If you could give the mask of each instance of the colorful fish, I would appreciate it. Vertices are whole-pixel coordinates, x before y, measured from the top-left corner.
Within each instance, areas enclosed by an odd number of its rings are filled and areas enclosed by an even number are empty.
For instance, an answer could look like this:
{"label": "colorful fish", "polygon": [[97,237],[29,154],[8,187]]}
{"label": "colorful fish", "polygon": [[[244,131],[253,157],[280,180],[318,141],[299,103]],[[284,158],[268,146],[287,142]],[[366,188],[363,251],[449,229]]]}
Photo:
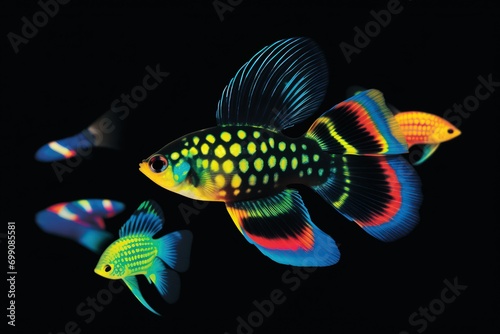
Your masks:
{"label": "colorful fish", "polygon": [[402,237],[411,231],[418,222],[421,197],[420,179],[413,168],[402,155],[409,151],[398,123],[385,105],[382,93],[376,90],[367,90],[332,107],[315,120],[306,133],[298,137],[291,137],[283,131],[313,115],[322,104],[328,85],[328,70],[324,56],[319,47],[311,39],[299,37],[281,40],[263,48],[242,66],[223,91],[216,113],[217,126],[190,133],[169,143],[139,164],[140,171],[158,185],[170,191],[196,200],[224,202],[233,222],[246,239],[264,254],[278,263],[296,266],[328,266],[338,262],[340,255],[336,242],[314,224],[298,190],[293,188],[293,183],[308,186],[348,219],[355,222],[373,237],[385,241],[391,241]]}
{"label": "colorful fish", "polygon": [[100,254],[113,240],[113,235],[106,230],[104,218],[110,218],[115,216],[124,210],[125,206],[122,202],[106,199],[81,199],[70,202],[62,202],[54,204],[36,213],[35,218],[36,223],[44,232],[71,240],[75,241],[93,252]]}
{"label": "colorful fish", "polygon": [[[441,143],[454,139],[460,135],[461,131],[447,120],[439,116],[429,113],[421,111],[401,111],[393,106],[387,105],[394,114],[396,120],[400,126],[409,148],[417,145],[421,148],[422,156],[417,160],[412,162],[413,165],[420,165],[430,157],[437,149]],[[359,86],[353,86],[348,89],[348,95],[354,95],[365,90],[365,89]]]}
{"label": "colorful fish", "polygon": [[42,162],[50,162],[68,159],[80,155],[90,155],[93,149],[97,147],[101,147],[113,149],[120,149],[121,145],[121,134],[124,128],[123,123],[111,109],[105,113],[93,122],[88,127],[73,135],[62,139],[52,141],[41,146],[35,153],[35,160]]}
{"label": "colorful fish", "polygon": [[183,272],[188,269],[192,240],[192,233],[188,230],[183,230],[172,232],[158,238],[153,238],[163,227],[164,219],[162,211],[156,202],[151,200],[142,202],[138,208],[121,228],[119,232],[119,238],[110,244],[103,252],[94,270],[98,275],[110,279],[122,279],[140,302],[150,311],[160,316],[145,300],[140,290],[136,276],[144,275],[150,283],[154,283],[160,294],[166,302],[173,303],[178,300],[180,289],[180,280],[178,272]]}

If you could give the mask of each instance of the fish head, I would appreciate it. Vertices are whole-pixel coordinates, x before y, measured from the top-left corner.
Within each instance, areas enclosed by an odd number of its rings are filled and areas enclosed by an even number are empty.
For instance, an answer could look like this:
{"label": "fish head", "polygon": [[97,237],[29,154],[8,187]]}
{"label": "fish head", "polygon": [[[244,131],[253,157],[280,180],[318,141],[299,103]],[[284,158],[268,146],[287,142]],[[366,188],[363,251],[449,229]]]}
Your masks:
{"label": "fish head", "polygon": [[196,191],[196,177],[197,171],[193,168],[194,160],[193,155],[197,154],[197,148],[192,146],[184,145],[188,142],[183,138],[164,147],[139,163],[139,170],[148,178],[158,185],[170,191],[190,197],[190,194]]}
{"label": "fish head", "polygon": [[461,135],[461,131],[456,127],[448,121],[444,119],[441,119],[440,124],[437,126],[429,139],[433,142],[438,143],[440,143],[451,140]]}
{"label": "fish head", "polygon": [[118,279],[122,278],[126,276],[126,268],[123,261],[118,258],[117,252],[112,248],[113,244],[104,251],[99,260],[94,270],[95,273],[105,278],[112,279]]}

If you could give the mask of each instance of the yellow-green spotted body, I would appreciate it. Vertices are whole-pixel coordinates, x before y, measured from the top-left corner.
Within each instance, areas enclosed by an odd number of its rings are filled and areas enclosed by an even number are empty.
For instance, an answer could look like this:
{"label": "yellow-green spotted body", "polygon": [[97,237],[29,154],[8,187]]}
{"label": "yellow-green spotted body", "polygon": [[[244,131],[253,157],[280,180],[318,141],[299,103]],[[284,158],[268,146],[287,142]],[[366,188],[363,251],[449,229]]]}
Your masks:
{"label": "yellow-green spotted body", "polygon": [[144,164],[140,170],[150,177],[160,179],[157,183],[191,198],[212,201],[234,201],[243,200],[257,196],[263,196],[280,191],[290,184],[297,183],[313,186],[325,182],[329,176],[331,156],[322,151],[317,142],[307,137],[291,138],[277,132],[254,126],[226,126],[209,128],[189,134],[169,144],[158,152],[164,158],[168,160],[168,167],[161,173],[157,174]]}
{"label": "yellow-green spotted body", "polygon": [[188,269],[192,236],[191,232],[187,230],[174,231],[158,238],[153,238],[162,228],[164,220],[162,210],[156,202],[149,200],[143,202],[122,227],[119,233],[119,238],[110,244],[103,252],[94,270],[96,274],[109,279],[122,279],[139,301],[152,312],[159,315],[146,301],[142,295],[136,276],[144,275],[150,283],[154,284],[165,301],[172,303],[178,299],[180,281],[178,273]]}
{"label": "yellow-green spotted body", "polygon": [[150,237],[136,235],[123,237],[113,242],[102,255],[100,260],[96,268],[96,273],[104,277],[111,279],[120,279],[127,276],[141,274],[146,275],[158,253],[158,241],[154,240]]}

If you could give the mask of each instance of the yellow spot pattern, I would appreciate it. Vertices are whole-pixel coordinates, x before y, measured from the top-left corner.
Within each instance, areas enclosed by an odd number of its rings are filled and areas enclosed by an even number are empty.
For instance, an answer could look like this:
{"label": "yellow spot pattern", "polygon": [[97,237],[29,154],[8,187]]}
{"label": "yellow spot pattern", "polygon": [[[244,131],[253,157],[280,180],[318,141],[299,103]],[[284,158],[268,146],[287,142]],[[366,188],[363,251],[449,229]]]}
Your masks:
{"label": "yellow spot pattern", "polygon": [[297,167],[298,165],[298,159],[295,157],[293,157],[291,162],[291,166],[294,171]]}
{"label": "yellow spot pattern", "polygon": [[235,157],[239,156],[241,153],[241,145],[239,143],[235,143],[231,145],[229,151],[230,149],[230,153]]}
{"label": "yellow spot pattern", "polygon": [[193,144],[196,145],[199,143],[200,139],[200,138],[196,136],[194,137],[193,138]]}
{"label": "yellow spot pattern", "polygon": [[252,174],[252,175],[249,176],[248,182],[250,186],[255,186],[257,181],[257,177],[256,176]]}
{"label": "yellow spot pattern", "polygon": [[269,138],[268,143],[269,141],[269,146],[272,148],[274,148],[275,143],[274,138]]}
{"label": "yellow spot pattern", "polygon": [[249,164],[247,160],[245,159],[243,159],[239,161],[239,168],[242,173],[246,173],[247,172],[249,168]]}
{"label": "yellow spot pattern", "polygon": [[173,152],[170,156],[170,157],[172,160],[176,160],[179,159],[180,155],[178,152]]}
{"label": "yellow spot pattern", "polygon": [[261,149],[262,153],[266,153],[268,149],[266,144],[267,143],[263,142],[261,144]]}
{"label": "yellow spot pattern", "polygon": [[273,168],[276,164],[276,158],[273,154],[273,156],[270,156],[268,160],[268,164],[269,168]]}
{"label": "yellow spot pattern", "polygon": [[242,182],[242,181],[241,177],[237,174],[235,174],[232,179],[231,182],[231,186],[234,188],[239,188]]}
{"label": "yellow spot pattern", "polygon": [[220,167],[219,168],[219,164],[216,160],[212,160],[210,164],[210,167],[213,172],[218,172]]}
{"label": "yellow spot pattern", "polygon": [[262,171],[262,170],[264,166],[264,164],[263,159],[259,158],[257,158],[254,162],[254,167],[258,172]]}
{"label": "yellow spot pattern", "polygon": [[242,130],[238,130],[237,134],[238,138],[242,139],[242,140],[246,138],[246,132]]}
{"label": "yellow spot pattern", "polygon": [[248,153],[253,155],[256,151],[256,144],[252,142],[251,142],[247,145],[247,149]]}
{"label": "yellow spot pattern", "polygon": [[212,134],[208,134],[206,137],[206,139],[209,143],[213,144],[214,143],[216,139],[215,138]]}
{"label": "yellow spot pattern", "polygon": [[282,142],[280,142],[279,141],[278,148],[282,153],[286,148],[286,143]]}
{"label": "yellow spot pattern", "polygon": [[218,188],[223,188],[225,185],[225,177],[223,175],[219,174],[215,176],[215,183]]}
{"label": "yellow spot pattern", "polygon": [[220,135],[221,139],[225,142],[229,142],[231,139],[231,134],[227,132],[222,132]]}
{"label": "yellow spot pattern", "polygon": [[218,145],[215,150],[214,152],[217,157],[221,158],[225,156],[226,155],[226,151],[223,145]]}
{"label": "yellow spot pattern", "polygon": [[234,165],[232,161],[233,160],[226,160],[225,162],[224,160],[222,167],[225,173],[228,174],[232,173],[234,169]]}
{"label": "yellow spot pattern", "polygon": [[286,171],[287,165],[288,162],[286,157],[282,157],[280,160],[280,167],[283,172]]}
{"label": "yellow spot pattern", "polygon": [[205,143],[203,145],[202,143],[201,150],[202,154],[207,155],[209,152],[209,145]]}

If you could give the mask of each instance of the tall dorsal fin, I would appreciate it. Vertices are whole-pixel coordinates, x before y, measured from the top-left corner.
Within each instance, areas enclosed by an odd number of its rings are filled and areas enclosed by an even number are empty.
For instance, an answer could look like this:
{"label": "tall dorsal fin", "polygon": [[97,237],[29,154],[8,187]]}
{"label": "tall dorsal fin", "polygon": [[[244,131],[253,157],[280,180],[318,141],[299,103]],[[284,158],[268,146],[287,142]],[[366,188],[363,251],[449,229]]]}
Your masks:
{"label": "tall dorsal fin", "polygon": [[119,232],[119,236],[121,237],[129,235],[135,235],[140,234],[152,237],[163,228],[163,212],[157,203],[151,200],[146,200],[140,204],[140,205],[127,221],[122,227]]}
{"label": "tall dorsal fin", "polygon": [[218,125],[259,125],[270,129],[281,130],[295,125],[313,114],[323,101],[328,85],[328,68],[323,54],[319,47],[309,38],[298,37],[280,40],[264,48],[257,53],[246,63],[242,66],[224,89],[218,104],[216,115]]}

